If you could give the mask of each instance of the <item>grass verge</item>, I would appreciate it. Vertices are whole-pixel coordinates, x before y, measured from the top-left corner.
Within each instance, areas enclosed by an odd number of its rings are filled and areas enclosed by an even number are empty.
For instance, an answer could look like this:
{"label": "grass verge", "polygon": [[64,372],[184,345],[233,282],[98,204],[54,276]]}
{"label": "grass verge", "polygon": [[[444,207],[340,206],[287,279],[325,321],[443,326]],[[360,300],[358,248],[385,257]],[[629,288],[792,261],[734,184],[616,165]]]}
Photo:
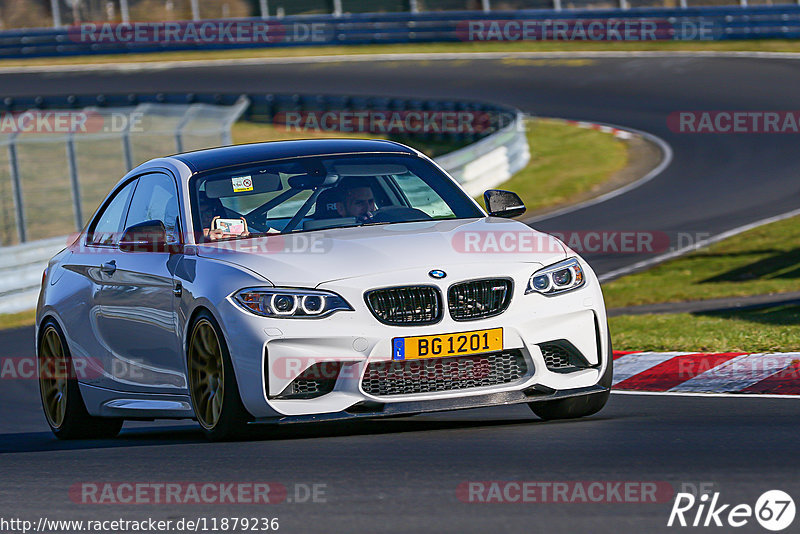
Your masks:
{"label": "grass verge", "polygon": [[26,326],[33,325],[35,320],[35,311],[32,310],[11,314],[0,314],[0,330],[11,329]]}
{"label": "grass verge", "polygon": [[800,217],[793,217],[748,231],[682,257],[661,264],[643,272],[626,276],[603,286],[606,303],[609,308],[666,302],[673,302],[800,291]]}
{"label": "grass verge", "polygon": [[477,42],[375,45],[297,47],[208,51],[182,51],[147,54],[126,54],[87,56],[71,56],[48,58],[10,59],[0,60],[0,67],[89,64],[107,64],[141,62],[197,60],[224,60],[229,59],[348,55],[429,53],[546,52],[643,51],[724,51],[800,52],[800,40],[769,40],[703,41],[616,42],[566,41]]}
{"label": "grass verge", "polygon": [[800,306],[780,306],[765,309],[697,314],[678,314],[621,316],[609,318],[614,350],[710,352],[794,352],[800,349],[798,338],[800,331]]}
{"label": "grass verge", "polygon": [[528,209],[528,214],[547,208],[567,204],[601,186],[628,164],[627,144],[610,134],[546,119],[535,119],[527,122],[527,136],[531,152],[531,160],[528,165],[499,187],[518,193]]}
{"label": "grass verge", "polygon": [[[619,307],[632,305],[790,292],[800,290],[800,217],[794,217],[757,228],[730,238],[707,248],[662,264],[643,272],[623,277],[604,286],[607,307]],[[800,351],[800,307],[782,305],[768,308],[707,313],[622,316],[610,318],[614,347],[619,350],[716,351],[741,351],[745,352]]]}

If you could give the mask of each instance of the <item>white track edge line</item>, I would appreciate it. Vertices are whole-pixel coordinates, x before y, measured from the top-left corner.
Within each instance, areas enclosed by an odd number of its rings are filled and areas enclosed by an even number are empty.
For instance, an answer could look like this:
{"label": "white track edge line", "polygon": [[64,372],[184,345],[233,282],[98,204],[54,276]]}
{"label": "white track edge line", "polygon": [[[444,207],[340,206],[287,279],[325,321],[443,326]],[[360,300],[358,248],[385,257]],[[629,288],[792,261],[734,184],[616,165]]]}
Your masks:
{"label": "white track edge line", "polygon": [[659,396],[674,396],[697,397],[720,398],[767,398],[771,399],[786,398],[800,399],[800,395],[787,395],[765,394],[751,393],[753,394],[735,393],[711,393],[689,392],[656,392],[648,391],[618,390],[612,389],[611,393],[615,394],[626,395]]}
{"label": "white track edge line", "polygon": [[800,209],[796,209],[788,212],[756,221],[721,233],[706,239],[701,240],[694,244],[645,260],[606,273],[598,277],[601,282],[606,282],[622,276],[683,255],[688,253],[708,246],[715,243],[761,226],[800,215]]}
{"label": "white track edge line", "polygon": [[[741,57],[755,59],[800,59],[800,53],[789,52],[721,51],[554,51],[550,52],[454,52],[363,54],[348,55],[264,57],[197,60],[147,61],[122,64],[114,63],[91,63],[64,65],[38,65],[30,66],[0,67],[0,73],[100,71],[118,70],[125,71],[155,70],[173,68],[212,67],[221,65],[230,66],[253,66],[271,64],[396,61],[443,60],[455,60],[468,59],[489,60],[509,58],[547,59],[606,58],[669,57],[706,58],[734,58]],[[120,61],[124,59],[124,54],[119,54]],[[17,59],[7,58],[12,61]]]}
{"label": "white track edge line", "polygon": [[[639,179],[597,197],[544,214],[523,220],[524,224],[531,224],[566,214],[604,202],[635,189],[654,179],[660,174],[673,162],[673,151],[670,145],[663,139],[650,133],[640,130],[610,123],[592,123],[604,126],[608,126],[619,130],[626,131],[644,138],[658,146],[662,154],[662,158],[659,164]],[[555,119],[552,117],[540,117],[547,119]]]}

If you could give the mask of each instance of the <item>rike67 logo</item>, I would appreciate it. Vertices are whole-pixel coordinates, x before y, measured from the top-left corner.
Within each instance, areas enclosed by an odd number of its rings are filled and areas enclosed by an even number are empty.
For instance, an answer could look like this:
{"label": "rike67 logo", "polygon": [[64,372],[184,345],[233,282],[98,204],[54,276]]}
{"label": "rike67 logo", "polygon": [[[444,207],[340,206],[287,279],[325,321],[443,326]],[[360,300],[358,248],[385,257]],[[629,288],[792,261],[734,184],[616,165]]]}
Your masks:
{"label": "rike67 logo", "polygon": [[666,526],[697,527],[709,527],[709,526],[738,528],[747,525],[754,519],[764,528],[771,531],[781,531],[789,527],[793,523],[796,513],[795,504],[791,496],[782,490],[771,490],[762,494],[757,500],[754,507],[748,504],[738,504],[734,505],[721,502],[720,493],[716,492],[711,495],[704,493],[698,497],[690,493],[677,493],[668,521]]}

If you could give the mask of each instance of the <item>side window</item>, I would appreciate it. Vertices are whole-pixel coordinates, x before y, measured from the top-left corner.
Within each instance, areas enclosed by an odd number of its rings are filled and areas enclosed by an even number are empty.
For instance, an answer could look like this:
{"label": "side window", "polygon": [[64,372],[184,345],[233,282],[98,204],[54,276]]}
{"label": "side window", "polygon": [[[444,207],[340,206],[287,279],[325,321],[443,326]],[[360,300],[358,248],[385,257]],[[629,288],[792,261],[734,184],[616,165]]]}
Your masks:
{"label": "side window", "polygon": [[134,180],[122,188],[99,215],[90,230],[88,238],[88,244],[93,245],[116,245],[119,241],[123,230],[122,226],[125,219],[125,209],[135,186],[136,181]]}
{"label": "side window", "polygon": [[178,215],[179,211],[179,205],[174,180],[165,174],[158,173],[141,176],[132,199],[125,226],[126,228],[146,221],[159,220],[164,223],[166,230],[168,243],[180,243]]}

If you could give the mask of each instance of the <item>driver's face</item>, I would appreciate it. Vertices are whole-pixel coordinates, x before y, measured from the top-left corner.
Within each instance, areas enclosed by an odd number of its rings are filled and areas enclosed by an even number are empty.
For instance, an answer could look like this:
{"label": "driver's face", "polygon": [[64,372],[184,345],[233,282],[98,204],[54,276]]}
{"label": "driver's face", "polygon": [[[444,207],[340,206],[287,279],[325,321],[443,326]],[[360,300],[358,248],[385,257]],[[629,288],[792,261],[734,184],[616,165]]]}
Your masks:
{"label": "driver's face", "polygon": [[215,210],[213,205],[208,202],[201,202],[199,206],[201,224],[204,229],[210,227],[211,222],[215,214]]}
{"label": "driver's face", "polygon": [[368,212],[373,212],[377,210],[373,193],[371,187],[360,187],[351,189],[347,193],[344,202],[337,205],[338,210],[343,217],[359,217],[363,216]]}

